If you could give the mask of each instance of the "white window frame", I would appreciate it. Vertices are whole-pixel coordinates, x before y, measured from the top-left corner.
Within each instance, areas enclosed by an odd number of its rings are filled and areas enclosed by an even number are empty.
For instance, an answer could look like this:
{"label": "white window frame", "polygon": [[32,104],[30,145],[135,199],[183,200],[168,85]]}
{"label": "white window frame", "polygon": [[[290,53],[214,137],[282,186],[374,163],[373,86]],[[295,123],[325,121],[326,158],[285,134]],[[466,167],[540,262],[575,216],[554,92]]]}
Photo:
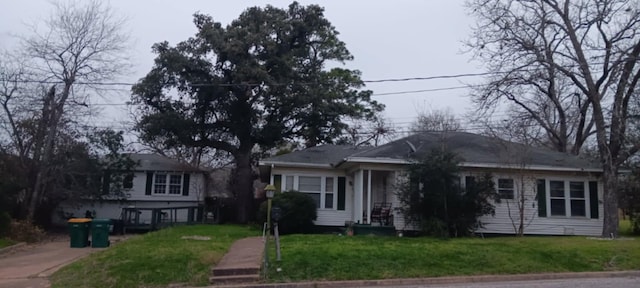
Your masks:
{"label": "white window frame", "polygon": [[[288,177],[293,177],[293,190],[303,193],[317,193],[314,191],[301,191],[299,188],[299,177],[310,177],[321,178],[320,199],[319,207],[317,207],[318,210],[335,211],[337,210],[337,194],[338,176],[333,176],[313,174],[289,174],[281,173],[282,188],[283,187],[287,187]],[[333,192],[330,194],[333,194],[333,203],[332,208],[326,208],[326,178],[333,178]],[[283,188],[283,191],[287,191],[287,188]],[[273,177],[271,177],[271,181],[273,184]]]}
{"label": "white window frame", "polygon": [[[514,178],[503,176],[501,176],[496,178],[496,182],[495,183],[496,187],[496,191],[500,200],[512,200],[516,199],[516,190],[517,184]],[[504,188],[500,187],[500,180],[510,180],[512,184],[512,188]],[[503,198],[501,193],[500,195],[500,190],[511,190],[511,198]]]}
{"label": "white window frame", "polygon": [[[173,197],[182,196],[182,192],[184,188],[184,173],[180,172],[162,171],[158,171],[154,173],[153,177],[152,196],[171,196]],[[172,174],[174,176],[180,176],[180,186],[178,194],[173,194],[169,193],[171,185],[178,186],[175,184],[171,184],[170,182]],[[164,175],[165,180],[164,184],[164,188],[162,193],[156,192],[156,186],[160,186],[156,183],[159,174]]]}
{"label": "white window frame", "polygon": [[[592,179],[576,178],[569,177],[565,178],[548,178],[540,177],[545,179],[546,200],[547,210],[547,217],[556,218],[563,218],[586,219],[591,219],[590,202],[591,204],[589,182],[594,180]],[[558,181],[563,182],[564,191],[565,209],[565,215],[551,215],[551,189],[550,185],[551,181]],[[571,198],[570,191],[570,182],[582,182],[584,189],[584,198]],[[584,205],[585,215],[575,216],[571,214],[571,199],[578,200],[584,200]]]}

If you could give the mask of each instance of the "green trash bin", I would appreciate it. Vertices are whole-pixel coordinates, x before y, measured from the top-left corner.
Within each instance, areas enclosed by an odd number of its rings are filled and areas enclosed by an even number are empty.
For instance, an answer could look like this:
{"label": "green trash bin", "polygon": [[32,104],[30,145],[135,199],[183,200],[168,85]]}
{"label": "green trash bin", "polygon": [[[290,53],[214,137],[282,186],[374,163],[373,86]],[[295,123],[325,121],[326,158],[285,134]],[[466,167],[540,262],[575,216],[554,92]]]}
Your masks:
{"label": "green trash bin", "polygon": [[91,219],[85,218],[72,218],[68,220],[68,225],[70,237],[70,248],[83,248],[89,246],[89,228],[91,223]]}
{"label": "green trash bin", "polygon": [[110,219],[93,219],[91,223],[91,246],[94,248],[105,248],[110,246],[109,236],[111,221]]}

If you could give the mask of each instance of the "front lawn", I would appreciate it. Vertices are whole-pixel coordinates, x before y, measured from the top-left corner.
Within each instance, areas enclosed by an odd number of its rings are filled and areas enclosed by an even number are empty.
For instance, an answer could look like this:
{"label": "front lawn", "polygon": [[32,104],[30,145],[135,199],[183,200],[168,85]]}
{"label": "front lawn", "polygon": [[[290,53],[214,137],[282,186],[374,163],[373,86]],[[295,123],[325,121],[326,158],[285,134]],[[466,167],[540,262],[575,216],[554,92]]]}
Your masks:
{"label": "front lawn", "polygon": [[16,244],[12,241],[7,239],[1,238],[0,239],[0,249],[10,246],[14,244]]}
{"label": "front lawn", "polygon": [[[282,254],[282,263],[270,265],[269,277],[271,282],[281,282],[311,280],[344,280],[452,276],[456,275],[511,274],[551,272],[572,272],[638,269],[640,265],[640,243],[638,239],[624,240],[594,240],[583,237],[529,237],[521,238],[511,237],[451,239],[379,237],[367,236],[350,237],[331,235],[289,235],[281,238]],[[281,272],[276,272],[277,267],[282,268]]]}
{"label": "front lawn", "polygon": [[[144,287],[165,286],[171,283],[187,283],[191,285],[207,285],[210,274],[210,268],[221,259],[233,242],[238,239],[251,236],[256,236],[260,233],[254,229],[238,226],[204,225],[182,226],[160,230],[155,232],[137,236],[83,259],[63,268],[54,274],[51,279],[53,287]],[[199,240],[181,239],[182,236],[208,236],[211,240]]]}

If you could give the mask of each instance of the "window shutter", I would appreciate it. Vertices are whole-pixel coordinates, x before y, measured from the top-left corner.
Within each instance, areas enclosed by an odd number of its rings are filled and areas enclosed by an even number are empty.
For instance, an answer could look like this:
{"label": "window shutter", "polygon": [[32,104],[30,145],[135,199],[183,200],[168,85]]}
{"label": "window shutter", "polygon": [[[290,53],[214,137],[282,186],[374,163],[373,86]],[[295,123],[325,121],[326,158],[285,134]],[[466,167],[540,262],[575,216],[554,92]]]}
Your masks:
{"label": "window shutter", "polygon": [[541,217],[547,217],[546,196],[546,183],[545,179],[538,179],[537,182],[537,189],[538,211],[538,216]]}
{"label": "window shutter", "polygon": [[337,210],[345,210],[346,186],[346,178],[344,177],[338,177],[338,193],[337,198],[338,196],[337,203]]}
{"label": "window shutter", "polygon": [[150,171],[148,171],[147,174],[146,184],[145,191],[145,195],[151,195],[153,184],[153,180],[154,172]]}
{"label": "window shutter", "polygon": [[589,184],[590,206],[590,215],[592,219],[598,219],[599,217],[599,213],[598,186],[598,182],[596,181],[590,181]]}
{"label": "window shutter", "polygon": [[185,173],[183,176],[183,184],[182,189],[183,187],[182,195],[185,196],[189,196],[189,190],[190,186],[189,183],[190,179],[190,175],[189,173]]}
{"label": "window shutter", "polygon": [[110,190],[110,172],[109,170],[105,170],[103,173],[102,186],[102,194],[105,195],[109,194]]}
{"label": "window shutter", "polygon": [[282,192],[282,175],[276,174],[274,175],[273,176],[273,184],[276,189],[276,192]]}

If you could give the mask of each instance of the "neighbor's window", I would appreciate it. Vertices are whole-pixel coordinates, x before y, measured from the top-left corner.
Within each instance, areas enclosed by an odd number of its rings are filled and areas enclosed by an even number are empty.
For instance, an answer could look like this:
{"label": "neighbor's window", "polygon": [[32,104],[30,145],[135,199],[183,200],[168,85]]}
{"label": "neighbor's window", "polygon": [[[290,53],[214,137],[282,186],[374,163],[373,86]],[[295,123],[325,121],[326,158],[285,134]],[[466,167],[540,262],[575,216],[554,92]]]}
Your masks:
{"label": "neighbor's window", "polygon": [[564,185],[564,181],[549,181],[550,193],[550,208],[552,216],[566,216],[565,192]]}
{"label": "neighbor's window", "polygon": [[165,173],[157,173],[155,174],[154,185],[154,191],[153,189],[154,194],[166,194],[167,174]]}
{"label": "neighbor's window", "polygon": [[159,172],[154,174],[154,180],[153,193],[156,194],[181,195],[182,195],[183,174],[163,172]]}
{"label": "neighbor's window", "polygon": [[321,184],[322,177],[318,177],[300,176],[298,179],[298,191],[309,195],[313,198],[316,203],[316,208],[320,208]]}
{"label": "neighbor's window", "polygon": [[182,191],[182,175],[180,174],[173,174],[169,175],[169,194],[178,195],[180,195]]}
{"label": "neighbor's window", "polygon": [[500,178],[499,180],[498,178],[498,192],[500,199],[514,199],[514,183],[513,179],[504,178]]}
{"label": "neighbor's window", "polygon": [[123,181],[123,188],[125,189],[129,189],[133,188],[133,184],[134,174],[130,173],[126,175],[125,174]]}

